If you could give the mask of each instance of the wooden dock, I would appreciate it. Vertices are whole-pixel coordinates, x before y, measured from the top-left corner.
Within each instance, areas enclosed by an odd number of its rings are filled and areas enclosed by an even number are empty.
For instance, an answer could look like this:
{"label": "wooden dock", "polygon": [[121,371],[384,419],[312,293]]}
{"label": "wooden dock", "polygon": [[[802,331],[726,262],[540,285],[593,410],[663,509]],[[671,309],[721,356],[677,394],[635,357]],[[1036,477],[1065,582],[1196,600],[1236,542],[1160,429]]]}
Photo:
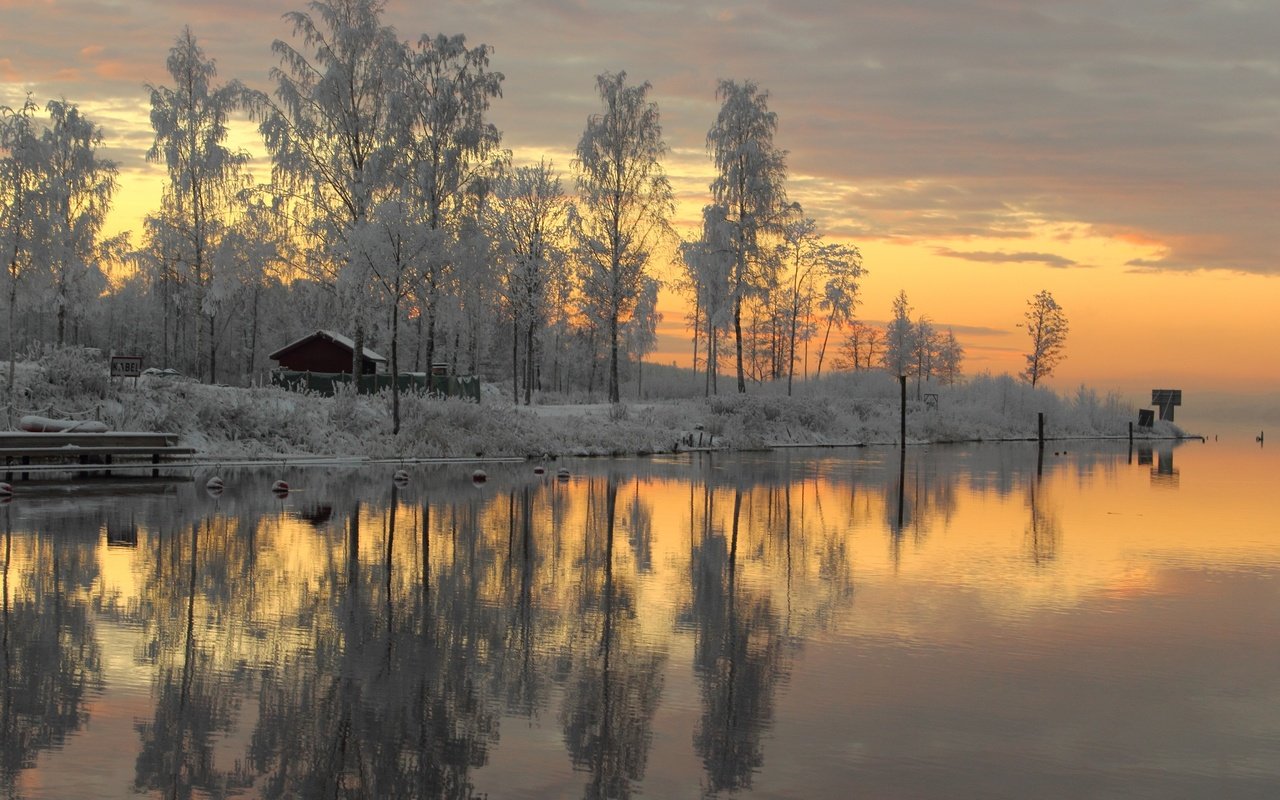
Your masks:
{"label": "wooden dock", "polygon": [[21,475],[21,480],[29,480],[31,472],[74,471],[83,473],[96,472],[110,476],[113,469],[135,469],[150,466],[152,477],[159,477],[161,465],[175,457],[186,457],[195,453],[194,448],[177,446],[177,434],[137,432],[66,433],[0,431],[0,453],[5,465],[5,481],[13,482],[15,473]]}

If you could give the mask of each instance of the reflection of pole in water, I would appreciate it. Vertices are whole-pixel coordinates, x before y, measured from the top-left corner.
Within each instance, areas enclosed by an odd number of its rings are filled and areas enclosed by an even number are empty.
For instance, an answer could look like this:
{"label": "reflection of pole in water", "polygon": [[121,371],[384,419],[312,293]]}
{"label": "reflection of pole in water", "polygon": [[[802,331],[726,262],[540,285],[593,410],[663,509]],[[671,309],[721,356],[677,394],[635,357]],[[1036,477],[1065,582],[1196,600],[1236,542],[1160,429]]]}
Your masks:
{"label": "reflection of pole in water", "polygon": [[895,533],[901,534],[904,524],[905,471],[905,448],[900,457],[899,464],[899,470],[897,492],[897,507],[896,528]]}
{"label": "reflection of pole in water", "polygon": [[386,519],[385,554],[384,566],[385,578],[385,606],[388,640],[387,657],[389,666],[391,654],[390,646],[394,615],[393,600],[393,582],[392,578],[393,568],[393,554],[395,538],[395,521],[398,504],[398,485],[392,482],[390,501]]}
{"label": "reflection of pole in water", "polygon": [[891,523],[891,534],[890,538],[891,552],[891,558],[896,572],[900,564],[902,535],[904,530],[905,512],[905,459],[906,453],[905,447],[900,450],[898,477],[896,491],[896,514]]}
{"label": "reflection of pole in water", "polygon": [[[1174,486],[1178,485],[1178,471],[1174,465],[1173,448],[1162,448],[1155,453],[1155,462],[1151,471],[1151,480],[1153,485]],[[1151,464],[1151,458],[1147,462]]]}

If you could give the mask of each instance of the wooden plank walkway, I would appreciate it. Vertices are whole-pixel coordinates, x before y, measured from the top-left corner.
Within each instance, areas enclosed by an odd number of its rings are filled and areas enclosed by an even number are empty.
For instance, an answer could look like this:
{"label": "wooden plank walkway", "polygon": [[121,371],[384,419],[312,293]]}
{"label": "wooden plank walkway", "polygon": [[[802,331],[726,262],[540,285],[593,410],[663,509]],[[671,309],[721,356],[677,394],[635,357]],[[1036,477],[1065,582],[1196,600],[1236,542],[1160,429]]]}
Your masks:
{"label": "wooden plank walkway", "polygon": [[[101,465],[93,470],[110,475],[112,466],[138,467],[137,461],[150,462],[152,476],[158,478],[161,464],[175,457],[193,455],[195,448],[177,446],[177,434],[138,432],[68,433],[0,431],[0,455],[6,468],[5,480],[12,482],[16,473],[21,475],[21,480],[29,480],[32,471],[45,472],[61,468],[72,471],[78,466]],[[36,467],[36,469],[19,469],[22,467]]]}

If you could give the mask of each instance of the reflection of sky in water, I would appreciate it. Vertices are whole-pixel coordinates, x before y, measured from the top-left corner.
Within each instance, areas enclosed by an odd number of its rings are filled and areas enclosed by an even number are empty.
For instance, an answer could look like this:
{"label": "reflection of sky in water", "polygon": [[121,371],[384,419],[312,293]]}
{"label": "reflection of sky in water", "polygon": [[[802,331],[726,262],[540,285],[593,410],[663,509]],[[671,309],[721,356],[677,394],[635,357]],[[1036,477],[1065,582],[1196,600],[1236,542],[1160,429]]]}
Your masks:
{"label": "reflection of sky in water", "polygon": [[[495,797],[606,796],[697,797],[706,790],[765,796],[1060,797],[1099,796],[1264,796],[1280,787],[1280,695],[1277,584],[1280,548],[1267,502],[1277,461],[1271,450],[1209,442],[1147,448],[1081,442],[916,448],[821,450],[568,462],[573,479],[534,478],[528,465],[494,465],[484,488],[471,486],[469,468],[419,468],[403,489],[378,470],[297,469],[278,474],[224,471],[227,489],[218,499],[202,492],[205,478],[127,497],[21,497],[9,507],[5,646],[10,687],[1,710],[6,787],[28,797],[165,795],[170,790],[295,797],[325,786],[346,792],[435,796],[475,790]],[[268,490],[278,476],[296,488],[282,500]]]}

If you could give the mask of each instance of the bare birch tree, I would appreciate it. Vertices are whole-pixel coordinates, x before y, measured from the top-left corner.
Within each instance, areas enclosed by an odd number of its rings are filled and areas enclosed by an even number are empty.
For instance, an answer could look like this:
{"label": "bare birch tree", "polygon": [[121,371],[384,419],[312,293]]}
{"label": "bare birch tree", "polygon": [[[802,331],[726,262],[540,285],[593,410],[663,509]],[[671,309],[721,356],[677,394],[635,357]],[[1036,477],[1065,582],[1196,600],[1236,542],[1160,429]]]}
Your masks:
{"label": "bare birch tree", "polygon": [[893,317],[886,327],[883,339],[884,347],[881,358],[883,367],[892,375],[901,376],[909,375],[913,361],[914,341],[914,326],[910,318],[911,309],[904,289],[893,301]]}
{"label": "bare birch tree", "polygon": [[[543,160],[536,165],[521,167],[497,181],[493,226],[502,260],[507,299],[512,318],[512,361],[513,397],[518,403],[520,376],[522,371],[525,405],[530,404],[535,376],[535,345],[539,329],[551,315],[550,302],[559,293],[554,285],[567,281],[565,248],[571,202],[563,190],[559,176],[549,161]],[[524,370],[518,370],[520,336],[524,337]]]}
{"label": "bare birch tree", "polygon": [[[255,95],[236,80],[215,87],[216,63],[204,54],[190,28],[184,28],[170,51],[166,64],[175,84],[171,87],[150,85],[151,122],[156,138],[146,157],[151,161],[163,161],[168,171],[165,207],[173,215],[172,226],[184,242],[178,258],[189,274],[194,308],[207,322],[207,376],[210,382],[217,381],[217,330],[219,303],[211,288],[214,283],[214,254],[227,228],[236,194],[247,186],[243,171],[250,159],[248,152],[231,150],[225,145],[231,115],[237,110],[251,108]],[[196,340],[197,360],[201,349],[199,333]]]}
{"label": "bare birch tree", "polygon": [[115,191],[118,168],[115,162],[102,158],[98,153],[103,137],[102,129],[81,113],[77,106],[61,99],[46,104],[51,123],[43,135],[46,185],[42,197],[48,228],[47,256],[52,274],[56,312],[56,343],[60,347],[66,343],[69,314],[82,312],[81,301],[87,301],[82,284],[89,275],[97,270],[103,244],[99,239]]}
{"label": "bare birch tree", "polygon": [[605,110],[590,117],[578,145],[574,166],[577,172],[581,206],[576,225],[577,246],[584,295],[600,312],[607,330],[609,351],[608,386],[609,402],[620,402],[618,374],[619,330],[635,308],[653,248],[666,231],[673,206],[671,187],[660,164],[666,151],[657,104],[649,99],[650,83],[627,86],[625,72],[600,74],[596,84]]}
{"label": "bare birch tree", "polygon": [[751,81],[720,80],[716,95],[723,105],[707,136],[707,142],[717,173],[710,187],[715,202],[725,208],[725,223],[730,226],[733,270],[730,287],[732,297],[738,391],[746,392],[743,349],[742,307],[745,300],[759,291],[769,277],[757,274],[768,259],[761,259],[761,238],[764,233],[776,229],[785,210],[786,151],[776,148],[773,138],[778,126],[776,113],[768,110],[768,94]]}
{"label": "bare birch tree", "polygon": [[44,217],[37,212],[42,190],[43,172],[42,146],[35,118],[39,108],[29,94],[18,108],[0,107],[0,252],[4,256],[7,280],[7,341],[9,356],[7,383],[10,415],[14,412],[14,387],[16,352],[15,321],[19,284],[33,270],[36,260],[35,249],[43,238]]}
{"label": "bare birch tree", "polygon": [[1031,340],[1031,350],[1025,355],[1026,367],[1020,375],[1034,387],[1041,380],[1050,376],[1062,358],[1069,327],[1064,311],[1049,291],[1043,290],[1028,301],[1023,324]]}
{"label": "bare birch tree", "polygon": [[819,348],[816,375],[820,378],[830,336],[833,329],[840,329],[853,321],[858,301],[859,280],[867,273],[862,264],[861,254],[857,247],[839,244],[826,244],[821,247],[818,255],[826,278],[821,299],[818,304],[825,316],[822,341]]}
{"label": "bare birch tree", "polygon": [[490,47],[483,44],[468,48],[464,36],[423,35],[414,47],[405,47],[404,86],[397,115],[403,153],[402,178],[412,189],[414,202],[421,205],[424,223],[438,233],[422,268],[418,285],[420,338],[425,340],[427,367],[435,360],[441,297],[447,291],[451,271],[458,265],[450,251],[456,246],[459,228],[467,214],[466,203],[475,197],[480,183],[493,175],[501,138],[499,130],[486,118],[493,99],[501,96],[502,73],[489,69]]}
{"label": "bare birch tree", "polygon": [[307,239],[309,272],[345,296],[353,328],[352,379],[358,384],[362,371],[369,283],[368,260],[354,250],[351,234],[369,221],[370,213],[391,185],[394,123],[392,95],[402,84],[403,51],[394,30],[381,24],[382,0],[315,0],[307,5],[311,13],[296,11],[284,15],[303,45],[301,50],[279,39],[272,44],[281,64],[270,73],[276,84],[274,99],[262,98],[260,130],[272,159],[274,192],[289,198],[288,206],[297,212],[298,233]]}

